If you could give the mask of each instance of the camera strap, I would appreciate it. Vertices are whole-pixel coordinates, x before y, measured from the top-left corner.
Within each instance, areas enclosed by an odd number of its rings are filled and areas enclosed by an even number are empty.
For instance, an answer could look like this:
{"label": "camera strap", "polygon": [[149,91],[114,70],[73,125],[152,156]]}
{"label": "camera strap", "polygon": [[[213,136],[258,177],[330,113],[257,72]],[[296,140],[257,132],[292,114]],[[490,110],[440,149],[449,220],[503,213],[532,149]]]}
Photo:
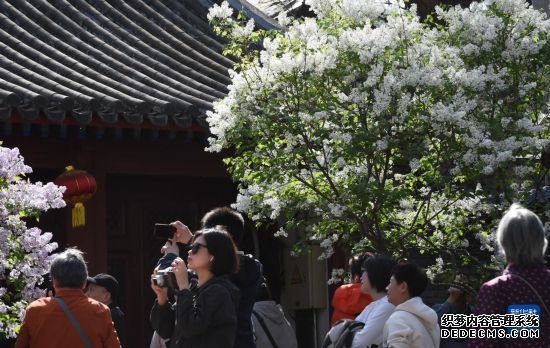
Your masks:
{"label": "camera strap", "polygon": [[92,345],[88,337],[78,322],[76,318],[65,302],[60,298],[58,297],[53,297],[53,298],[56,302],[62,309],[65,313],[72,325],[75,329],[80,337],[86,348],[92,348]]}

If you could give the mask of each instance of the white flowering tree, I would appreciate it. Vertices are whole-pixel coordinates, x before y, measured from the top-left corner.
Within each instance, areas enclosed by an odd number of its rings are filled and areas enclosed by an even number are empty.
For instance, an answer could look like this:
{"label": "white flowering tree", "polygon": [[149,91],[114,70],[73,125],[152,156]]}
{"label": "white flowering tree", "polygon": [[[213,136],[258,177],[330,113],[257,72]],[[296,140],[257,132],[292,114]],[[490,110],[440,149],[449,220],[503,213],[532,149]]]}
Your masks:
{"label": "white flowering tree", "polygon": [[16,337],[26,307],[29,302],[43,295],[44,291],[36,287],[43,281],[43,277],[49,270],[52,251],[57,248],[57,244],[50,242],[52,233],[44,233],[36,227],[28,227],[28,223],[38,217],[40,212],[53,208],[59,208],[65,206],[62,196],[65,188],[52,184],[32,183],[25,179],[25,174],[32,172],[31,168],[23,163],[23,159],[17,148],[10,149],[0,146],[0,340]]}
{"label": "white flowering tree", "polygon": [[[471,248],[492,251],[491,231],[503,210],[513,201],[526,202],[537,188],[544,173],[540,160],[542,150],[549,141],[548,101],[550,64],[549,20],[523,0],[486,0],[466,8],[437,9],[437,17],[423,23],[416,14],[414,5],[406,9],[402,1],[308,0],[317,17],[291,21],[279,17],[283,32],[253,31],[253,22],[237,17],[225,2],[212,8],[208,16],[217,33],[229,39],[227,52],[241,59],[231,74],[232,80],[227,97],[217,102],[208,116],[212,134],[209,151],[232,149],[233,155],[225,161],[240,190],[235,207],[261,223],[276,220],[281,228],[276,235],[299,234],[303,242],[319,241],[325,252],[322,257],[331,257],[335,242],[352,253],[368,251],[392,253],[401,257],[418,252],[437,256],[436,270],[448,262],[459,266],[476,261]],[[550,212],[548,202],[538,212]]]}

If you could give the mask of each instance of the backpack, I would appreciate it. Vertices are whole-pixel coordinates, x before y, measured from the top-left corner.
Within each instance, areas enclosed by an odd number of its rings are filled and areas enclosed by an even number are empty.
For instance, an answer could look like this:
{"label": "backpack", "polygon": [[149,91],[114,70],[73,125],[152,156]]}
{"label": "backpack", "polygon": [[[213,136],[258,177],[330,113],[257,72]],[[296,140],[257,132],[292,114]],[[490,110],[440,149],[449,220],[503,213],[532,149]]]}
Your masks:
{"label": "backpack", "polygon": [[354,335],[364,327],[365,323],[359,321],[348,319],[343,319],[336,322],[326,335],[321,348],[346,348],[351,347]]}

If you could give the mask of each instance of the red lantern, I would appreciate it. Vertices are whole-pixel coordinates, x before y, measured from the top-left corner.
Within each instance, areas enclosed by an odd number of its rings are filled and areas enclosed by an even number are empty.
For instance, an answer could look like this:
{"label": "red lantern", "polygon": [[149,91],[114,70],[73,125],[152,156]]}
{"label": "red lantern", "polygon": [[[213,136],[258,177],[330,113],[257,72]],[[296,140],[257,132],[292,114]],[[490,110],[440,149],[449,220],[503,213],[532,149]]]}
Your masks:
{"label": "red lantern", "polygon": [[71,164],[65,168],[65,172],[59,176],[54,181],[54,183],[59,186],[65,186],[66,190],[63,195],[63,197],[67,204],[73,206],[72,211],[72,227],[85,226],[85,209],[83,203],[92,197],[95,193],[97,189],[96,179],[90,174],[83,170],[75,170]]}

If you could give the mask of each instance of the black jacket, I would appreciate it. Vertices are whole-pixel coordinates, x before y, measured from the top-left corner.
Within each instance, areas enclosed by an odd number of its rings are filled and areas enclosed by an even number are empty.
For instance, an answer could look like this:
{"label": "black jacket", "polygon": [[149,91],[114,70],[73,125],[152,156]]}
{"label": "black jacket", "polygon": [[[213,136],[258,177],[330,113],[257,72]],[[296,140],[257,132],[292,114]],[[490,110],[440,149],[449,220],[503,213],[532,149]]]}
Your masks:
{"label": "black jacket", "polygon": [[191,286],[191,290],[176,291],[176,304],[172,305],[168,304],[161,306],[155,301],[151,311],[150,320],[155,331],[163,338],[171,338],[169,348],[233,348],[237,326],[237,319],[236,310],[239,299],[239,291],[227,277],[214,277],[199,288],[194,285]]}
{"label": "black jacket", "polygon": [[237,310],[238,325],[234,348],[255,348],[251,316],[256,296],[263,279],[261,263],[252,256],[241,254],[239,261],[239,269],[237,273],[231,276],[231,280],[240,289],[240,297],[239,306]]}
{"label": "black jacket", "polygon": [[[261,263],[251,255],[245,254],[239,254],[239,268],[238,272],[230,277],[231,281],[235,284],[240,291],[240,295],[239,304],[237,310],[237,332],[234,345],[235,348],[257,348],[255,347],[251,316],[256,296],[260,286],[263,281],[263,272]],[[157,265],[161,270],[169,267],[177,255],[170,253],[164,256],[158,261]],[[177,243],[180,249],[180,255],[186,254],[188,249],[187,245]],[[195,276],[190,272],[189,274],[190,278]]]}
{"label": "black jacket", "polygon": [[124,314],[120,308],[113,303],[108,305],[110,310],[113,323],[119,339],[122,348],[127,348],[127,340],[126,327],[125,323]]}

